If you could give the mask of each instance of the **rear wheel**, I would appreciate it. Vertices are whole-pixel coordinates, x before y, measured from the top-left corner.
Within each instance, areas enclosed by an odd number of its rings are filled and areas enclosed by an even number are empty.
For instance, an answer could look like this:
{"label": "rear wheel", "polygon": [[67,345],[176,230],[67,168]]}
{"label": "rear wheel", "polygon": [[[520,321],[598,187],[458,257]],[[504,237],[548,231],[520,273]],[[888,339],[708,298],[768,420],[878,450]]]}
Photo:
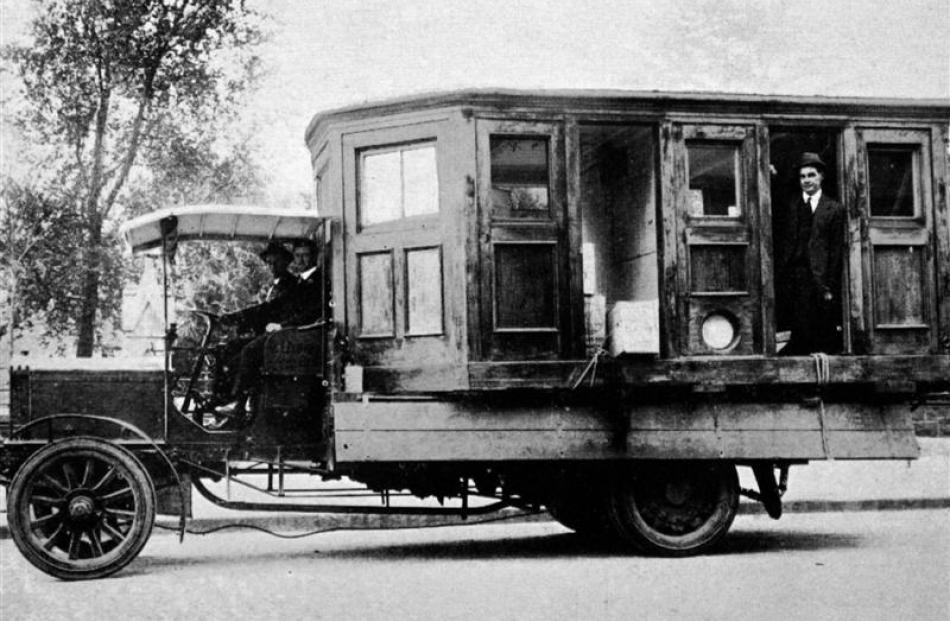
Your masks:
{"label": "rear wheel", "polygon": [[48,445],[35,453],[19,468],[11,483],[8,500],[8,520],[12,538],[27,560],[46,573],[65,580],[100,578],[118,571],[136,557],[149,538],[155,517],[154,486],[148,473],[136,457],[126,449],[99,439],[79,437]]}
{"label": "rear wheel", "polygon": [[658,462],[640,466],[631,477],[619,478],[611,487],[607,513],[611,531],[624,542],[633,545],[647,553],[671,556],[683,556],[702,553],[714,546],[723,538],[731,525],[738,509],[739,488],[735,467],[730,464],[677,462]]}

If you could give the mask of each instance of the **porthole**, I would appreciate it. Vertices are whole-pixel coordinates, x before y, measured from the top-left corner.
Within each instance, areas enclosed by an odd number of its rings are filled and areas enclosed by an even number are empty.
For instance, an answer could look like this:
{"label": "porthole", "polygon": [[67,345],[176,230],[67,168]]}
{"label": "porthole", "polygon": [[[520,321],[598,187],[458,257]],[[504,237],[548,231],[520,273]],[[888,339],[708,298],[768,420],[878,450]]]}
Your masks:
{"label": "porthole", "polygon": [[730,313],[723,311],[713,311],[706,316],[701,325],[701,334],[704,344],[709,348],[715,351],[724,351],[733,348],[737,343],[739,338],[738,323],[735,317]]}

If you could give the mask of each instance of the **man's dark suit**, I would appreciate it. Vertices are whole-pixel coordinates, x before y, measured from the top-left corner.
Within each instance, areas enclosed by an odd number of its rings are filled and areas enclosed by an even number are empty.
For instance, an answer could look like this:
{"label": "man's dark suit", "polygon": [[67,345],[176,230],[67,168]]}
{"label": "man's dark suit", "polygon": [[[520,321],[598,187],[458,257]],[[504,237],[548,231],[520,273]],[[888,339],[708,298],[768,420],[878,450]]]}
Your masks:
{"label": "man's dark suit", "polygon": [[786,280],[785,285],[790,289],[792,309],[792,329],[791,340],[782,353],[786,355],[805,355],[816,352],[835,353],[841,349],[841,339],[837,328],[841,320],[841,285],[844,242],[844,209],[839,203],[823,194],[813,214],[807,204],[800,198],[789,205],[789,225],[784,246],[784,255],[779,262],[778,277]]}
{"label": "man's dark suit", "polygon": [[299,284],[298,278],[288,272],[276,278],[269,289],[263,302],[230,314],[227,317],[230,322],[239,326],[242,331],[248,331],[258,334],[263,333],[267,324],[272,323],[287,323],[290,317],[293,295]]}
{"label": "man's dark suit", "polygon": [[[282,328],[289,328],[311,324],[322,317],[322,306],[325,296],[322,270],[318,268],[311,271],[306,278],[299,280],[287,294],[274,301],[269,309],[269,314],[273,320],[278,319]],[[280,338],[281,331],[261,334],[242,347],[237,364],[237,372],[232,393],[236,398],[241,399],[244,394],[258,386],[261,376],[261,370],[264,360],[264,350],[269,340]]]}

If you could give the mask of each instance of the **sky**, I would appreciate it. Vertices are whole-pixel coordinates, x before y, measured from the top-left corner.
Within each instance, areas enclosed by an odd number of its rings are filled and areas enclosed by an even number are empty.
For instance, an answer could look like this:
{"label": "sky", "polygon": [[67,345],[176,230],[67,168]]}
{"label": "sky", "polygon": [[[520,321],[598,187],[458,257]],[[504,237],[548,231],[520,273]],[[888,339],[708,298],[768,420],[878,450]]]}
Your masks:
{"label": "sky", "polygon": [[[248,5],[273,15],[272,37],[261,51],[269,73],[251,103],[251,115],[261,127],[262,158],[270,172],[274,200],[311,191],[309,158],[302,139],[312,115],[336,107],[414,93],[469,88],[596,88],[812,95],[950,98],[950,0],[682,0],[676,3],[659,0],[402,0],[247,0]],[[30,0],[0,0],[3,39],[16,38],[30,13]]]}

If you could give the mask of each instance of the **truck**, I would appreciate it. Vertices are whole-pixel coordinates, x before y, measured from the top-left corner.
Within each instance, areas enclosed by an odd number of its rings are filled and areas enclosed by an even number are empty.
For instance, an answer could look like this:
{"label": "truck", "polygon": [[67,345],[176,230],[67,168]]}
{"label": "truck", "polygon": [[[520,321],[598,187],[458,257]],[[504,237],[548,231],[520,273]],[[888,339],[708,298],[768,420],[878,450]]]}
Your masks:
{"label": "truck", "polygon": [[[11,368],[11,414],[0,435],[0,481],[8,486],[8,525],[17,548],[39,569],[63,579],[97,578],[119,571],[141,552],[158,512],[177,514],[184,534],[193,489],[221,507],[244,510],[469,516],[510,508],[543,509],[571,530],[641,553],[680,556],[705,553],[725,538],[745,494],[778,519],[791,468],[816,460],[913,459],[918,455],[911,412],[946,406],[950,382],[950,211],[947,198],[950,101],[611,91],[523,91],[491,89],[425,94],[317,113],[305,131],[313,172],[315,210],[214,206],[171,207],[133,219],[123,229],[132,252],[159,254],[165,269],[166,308],[175,286],[172,262],[179,244],[210,241],[313,244],[320,259],[321,291],[312,322],[262,334],[264,353],[248,419],[235,426],[216,426],[215,405],[224,400],[219,376],[229,337],[216,310],[192,309],[204,327],[201,340],[184,347],[173,321],[166,326],[164,356],[150,369],[118,359],[21,365]],[[825,162],[822,190],[844,207],[835,347],[802,354],[786,350],[797,307],[779,262],[803,152]],[[318,494],[323,482],[343,478],[383,500],[373,505]],[[252,487],[262,501],[221,497],[212,482]],[[285,488],[287,475],[314,481],[309,495]],[[757,489],[740,487],[738,468],[749,469]]]}

